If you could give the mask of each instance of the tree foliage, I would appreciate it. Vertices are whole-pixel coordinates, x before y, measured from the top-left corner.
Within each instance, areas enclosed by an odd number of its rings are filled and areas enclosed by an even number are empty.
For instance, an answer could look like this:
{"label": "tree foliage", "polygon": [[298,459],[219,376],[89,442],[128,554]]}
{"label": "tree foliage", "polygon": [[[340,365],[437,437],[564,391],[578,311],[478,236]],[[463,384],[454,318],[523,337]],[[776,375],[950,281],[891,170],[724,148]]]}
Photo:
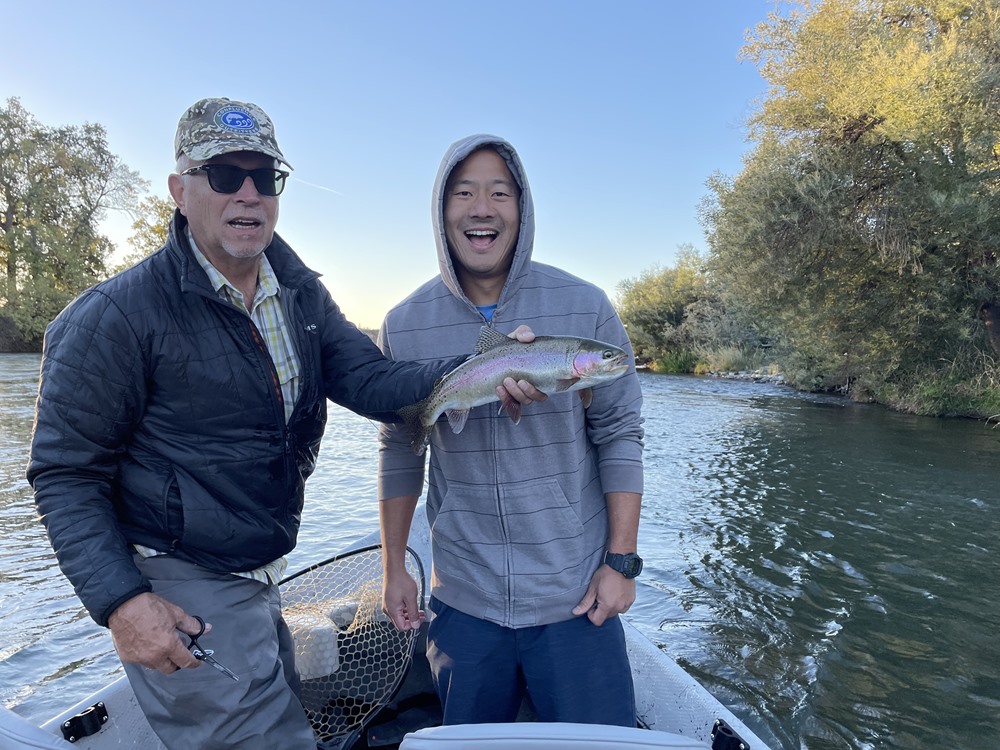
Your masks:
{"label": "tree foliage", "polygon": [[101,125],[51,127],[43,126],[12,97],[0,111],[0,300],[0,315],[25,343],[39,340],[45,326],[65,304],[83,289],[106,275],[105,263],[113,249],[112,242],[99,231],[99,224],[109,209],[133,211],[146,183],[109,151],[105,131]]}
{"label": "tree foliage", "polygon": [[843,385],[877,394],[937,362],[980,361],[968,351],[990,351],[990,325],[1000,306],[1000,59],[1000,4],[995,0],[821,0],[803,0],[784,16],[775,13],[757,27],[743,53],[757,64],[771,87],[762,108],[750,121],[756,144],[735,179],[716,175],[703,213],[711,251],[709,268],[725,299],[738,301],[757,325],[778,335],[794,357],[801,382],[818,387]]}
{"label": "tree foliage", "polygon": [[164,245],[168,239],[169,225],[174,213],[175,207],[173,202],[153,195],[145,197],[139,205],[136,219],[132,225],[133,234],[127,239],[131,250],[113,270],[115,274],[138,262]]}
{"label": "tree foliage", "polygon": [[645,272],[637,279],[627,279],[619,284],[618,310],[621,318],[628,329],[631,341],[638,357],[652,357],[675,345],[673,337],[676,330],[683,322],[685,309],[688,305],[705,296],[707,292],[707,279],[702,268],[703,260],[691,246],[681,246],[676,266],[668,268],[655,267]]}

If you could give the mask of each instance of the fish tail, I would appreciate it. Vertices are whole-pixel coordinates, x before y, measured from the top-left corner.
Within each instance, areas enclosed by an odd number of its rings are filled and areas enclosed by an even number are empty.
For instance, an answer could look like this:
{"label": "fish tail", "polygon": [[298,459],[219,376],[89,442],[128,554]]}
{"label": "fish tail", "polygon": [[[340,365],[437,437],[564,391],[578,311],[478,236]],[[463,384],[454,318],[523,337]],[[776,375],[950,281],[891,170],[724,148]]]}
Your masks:
{"label": "fish tail", "polygon": [[433,425],[426,426],[422,418],[425,410],[426,400],[403,407],[396,412],[403,421],[408,429],[411,437],[411,447],[416,455],[422,455],[426,448]]}

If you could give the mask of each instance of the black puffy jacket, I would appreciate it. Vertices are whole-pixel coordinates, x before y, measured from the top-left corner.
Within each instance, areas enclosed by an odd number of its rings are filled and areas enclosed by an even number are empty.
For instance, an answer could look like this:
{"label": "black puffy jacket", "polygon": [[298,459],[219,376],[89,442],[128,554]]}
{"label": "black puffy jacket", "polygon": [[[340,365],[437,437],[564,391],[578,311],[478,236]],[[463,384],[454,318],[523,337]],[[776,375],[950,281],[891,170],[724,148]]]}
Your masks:
{"label": "black puffy jacket", "polygon": [[266,254],[281,284],[280,298],[301,359],[300,394],[287,426],[269,354],[248,315],[216,294],[188,246],[183,229],[186,221],[178,212],[172,221],[168,244],[136,266],[84,292],[51,323],[46,332],[28,478],[59,563],[93,618],[103,626],[116,606],[151,587],[132,563],[130,544],[138,543],[166,551],[220,573],[252,570],[282,556],[295,546],[303,502],[304,482],[314,468],[326,420],[326,398],[379,421],[394,421],[396,409],[425,397],[437,378],[456,362],[427,366],[387,360],[366,335],[346,320],[318,278],[276,234]]}

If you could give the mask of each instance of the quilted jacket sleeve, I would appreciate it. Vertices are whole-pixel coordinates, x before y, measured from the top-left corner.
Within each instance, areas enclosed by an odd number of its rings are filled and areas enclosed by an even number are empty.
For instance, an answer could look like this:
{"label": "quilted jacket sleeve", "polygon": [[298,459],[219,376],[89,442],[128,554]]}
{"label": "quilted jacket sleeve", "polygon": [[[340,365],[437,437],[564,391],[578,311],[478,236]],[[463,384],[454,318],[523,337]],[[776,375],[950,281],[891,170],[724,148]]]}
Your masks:
{"label": "quilted jacket sleeve", "polygon": [[52,543],[59,565],[93,618],[105,626],[109,615],[124,601],[151,588],[132,562],[131,552],[118,526],[112,500],[117,458],[143,408],[144,390],[143,362],[134,336],[121,313],[105,295],[92,291],[81,296],[55,319],[46,332],[37,405],[27,476],[34,489],[37,509]]}
{"label": "quilted jacket sleeve", "polygon": [[462,362],[465,357],[443,360],[422,364],[388,359],[371,339],[348,321],[334,301],[327,294],[325,315],[326,321],[322,352],[326,392],[329,399],[364,416],[383,422],[399,422],[398,409],[417,402],[428,396],[438,379]]}

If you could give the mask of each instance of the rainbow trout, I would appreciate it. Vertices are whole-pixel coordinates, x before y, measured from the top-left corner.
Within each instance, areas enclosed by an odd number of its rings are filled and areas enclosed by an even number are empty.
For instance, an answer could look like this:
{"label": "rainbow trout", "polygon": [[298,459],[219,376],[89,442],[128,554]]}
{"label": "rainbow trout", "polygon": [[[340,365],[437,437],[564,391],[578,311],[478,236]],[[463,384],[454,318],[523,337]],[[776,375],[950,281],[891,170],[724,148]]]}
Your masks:
{"label": "rainbow trout", "polygon": [[[424,452],[432,429],[442,413],[446,414],[453,433],[460,433],[465,426],[470,408],[500,400],[495,390],[508,377],[525,380],[548,394],[582,389],[618,378],[628,370],[628,354],[620,347],[590,339],[567,336],[538,336],[530,343],[525,344],[485,326],[480,332],[475,355],[440,379],[428,397],[422,401],[402,408],[397,412],[411,430],[413,451],[419,455]],[[501,402],[500,413],[506,408],[516,424],[520,417],[520,404],[509,398]]]}

